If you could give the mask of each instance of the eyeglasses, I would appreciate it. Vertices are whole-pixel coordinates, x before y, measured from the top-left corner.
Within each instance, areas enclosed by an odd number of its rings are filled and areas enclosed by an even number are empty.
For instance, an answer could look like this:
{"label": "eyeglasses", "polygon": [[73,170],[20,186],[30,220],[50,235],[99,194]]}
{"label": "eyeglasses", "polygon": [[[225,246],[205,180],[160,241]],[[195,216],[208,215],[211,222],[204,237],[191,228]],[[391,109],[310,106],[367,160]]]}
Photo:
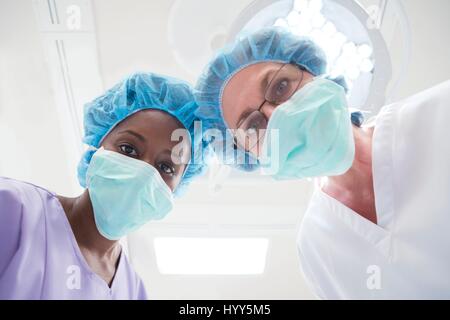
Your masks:
{"label": "eyeglasses", "polygon": [[265,104],[269,103],[276,106],[282,104],[291,98],[298,89],[303,80],[304,73],[304,69],[296,65],[290,64],[284,64],[275,74],[270,81],[265,91],[263,103],[240,122],[234,136],[234,141],[236,146],[247,151],[252,150],[258,143],[262,142],[268,122],[268,120],[264,114],[260,111]]}

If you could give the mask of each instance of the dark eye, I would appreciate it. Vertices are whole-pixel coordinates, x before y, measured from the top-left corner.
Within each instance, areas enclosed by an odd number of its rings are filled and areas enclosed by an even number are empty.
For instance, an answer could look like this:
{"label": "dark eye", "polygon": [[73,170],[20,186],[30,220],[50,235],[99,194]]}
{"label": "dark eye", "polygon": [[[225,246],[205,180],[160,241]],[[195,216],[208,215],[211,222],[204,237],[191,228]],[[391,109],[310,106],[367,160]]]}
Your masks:
{"label": "dark eye", "polygon": [[253,132],[258,130],[260,125],[260,121],[254,120],[249,123],[246,131],[249,133],[253,133]]}
{"label": "dark eye", "polygon": [[284,97],[289,87],[289,81],[285,79],[283,80],[281,80],[277,83],[276,84],[274,88],[275,92],[274,91],[275,97],[280,98]]}
{"label": "dark eye", "polygon": [[167,175],[173,176],[175,173],[175,169],[170,165],[166,163],[160,163],[158,166],[161,172]]}
{"label": "dark eye", "polygon": [[122,153],[128,156],[133,157],[137,157],[138,155],[137,151],[132,145],[126,144],[121,144],[123,145],[119,145],[119,148]]}
{"label": "dark eye", "polygon": [[267,125],[267,120],[264,115],[259,112],[251,115],[248,119],[246,123],[244,123],[243,127],[247,133],[253,134],[256,131],[263,129],[265,129]]}

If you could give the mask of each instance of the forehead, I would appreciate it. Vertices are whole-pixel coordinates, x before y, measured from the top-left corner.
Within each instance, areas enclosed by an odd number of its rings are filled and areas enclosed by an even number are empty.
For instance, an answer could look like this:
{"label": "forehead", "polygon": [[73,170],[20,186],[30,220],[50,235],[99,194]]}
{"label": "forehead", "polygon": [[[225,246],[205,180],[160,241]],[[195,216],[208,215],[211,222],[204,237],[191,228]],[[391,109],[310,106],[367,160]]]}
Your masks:
{"label": "forehead", "polygon": [[273,62],[263,62],[251,65],[244,68],[235,74],[224,87],[222,98],[222,110],[225,121],[230,128],[233,128],[242,112],[249,108],[256,108],[261,104],[264,99],[264,90],[267,86],[266,79],[266,75],[279,69],[282,65],[281,63]]}
{"label": "forehead", "polygon": [[[179,141],[171,141],[171,137],[173,132],[178,129],[185,129],[185,128],[178,119],[166,112],[161,110],[151,109],[148,109],[139,111],[125,119],[114,128],[110,133],[118,133],[124,130],[131,130],[145,137],[147,141],[162,144],[166,147],[175,145],[179,143]],[[190,146],[189,140],[183,140],[189,148]],[[188,134],[187,129],[185,134]]]}
{"label": "forehead", "polygon": [[[162,110],[154,109],[145,109],[137,112],[133,114],[119,123],[117,127],[138,126],[148,126],[149,122],[153,123],[151,125],[158,125],[158,122],[163,122],[165,126],[175,127],[179,127],[179,126],[183,127],[181,123],[173,116],[167,112]],[[153,122],[157,122],[155,124]]]}

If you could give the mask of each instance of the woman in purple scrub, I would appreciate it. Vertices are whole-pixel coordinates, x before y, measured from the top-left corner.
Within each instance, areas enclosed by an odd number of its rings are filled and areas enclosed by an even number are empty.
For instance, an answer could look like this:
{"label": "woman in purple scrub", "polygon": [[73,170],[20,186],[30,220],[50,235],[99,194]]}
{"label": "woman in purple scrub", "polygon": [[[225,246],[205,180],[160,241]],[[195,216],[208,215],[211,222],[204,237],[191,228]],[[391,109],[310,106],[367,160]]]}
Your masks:
{"label": "woman in purple scrub", "polygon": [[[148,73],[134,74],[85,106],[85,133],[84,142],[91,147],[83,156],[78,169],[80,184],[87,189],[77,198],[67,198],[28,183],[6,178],[0,178],[0,299],[147,299],[143,283],[130,264],[119,243],[119,239],[149,221],[163,218],[172,208],[173,194],[178,194],[194,176],[202,172],[204,166],[192,155],[203,154],[193,150],[202,146],[193,140],[194,112],[196,108],[189,85],[179,80]],[[182,130],[181,138],[172,140],[171,135],[178,130]]]}

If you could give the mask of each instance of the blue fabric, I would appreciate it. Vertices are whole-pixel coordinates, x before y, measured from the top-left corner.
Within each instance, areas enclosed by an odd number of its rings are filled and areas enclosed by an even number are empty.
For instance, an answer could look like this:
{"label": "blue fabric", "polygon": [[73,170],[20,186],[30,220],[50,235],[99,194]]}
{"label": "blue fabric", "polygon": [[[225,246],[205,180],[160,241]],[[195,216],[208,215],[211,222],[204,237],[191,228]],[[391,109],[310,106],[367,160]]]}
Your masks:
{"label": "blue fabric", "polygon": [[118,240],[141,227],[151,220],[159,220],[165,217],[173,208],[173,193],[165,182],[156,168],[139,160],[120,153],[107,150],[102,147],[94,154],[87,172],[87,182],[95,219],[95,223],[100,234],[104,237],[111,240]]}
{"label": "blue fabric", "polygon": [[[223,118],[221,102],[224,88],[228,82],[237,72],[250,65],[262,62],[292,63],[302,67],[315,76],[321,75],[326,72],[326,57],[322,49],[309,39],[297,36],[280,27],[269,27],[237,39],[235,43],[225,48],[216,55],[206,68],[200,77],[195,88],[195,97],[199,107],[195,113],[202,119],[203,130],[218,129],[222,134],[223,138],[227,137],[226,142],[219,138],[214,139],[216,153],[224,152],[219,156],[225,163],[246,171],[251,171],[258,168],[259,164],[249,153],[235,148],[225,147],[232,139]],[[345,83],[340,79],[332,79],[345,88]],[[216,144],[224,146],[218,148]]]}
{"label": "blue fabric", "polygon": [[[86,104],[84,110],[84,134],[83,143],[98,149],[103,138],[119,123],[136,112],[147,109],[155,109],[165,111],[179,120],[190,133],[192,144],[191,160],[185,171],[183,178],[176,190],[176,195],[180,193],[193,177],[203,172],[205,168],[203,158],[205,149],[200,134],[194,135],[194,121],[198,120],[194,114],[197,107],[193,97],[192,88],[185,82],[177,79],[151,73],[137,73],[130,76],[91,102]],[[84,154],[78,166],[78,178],[81,186],[86,187],[86,175],[89,164],[95,151],[88,149]]]}

